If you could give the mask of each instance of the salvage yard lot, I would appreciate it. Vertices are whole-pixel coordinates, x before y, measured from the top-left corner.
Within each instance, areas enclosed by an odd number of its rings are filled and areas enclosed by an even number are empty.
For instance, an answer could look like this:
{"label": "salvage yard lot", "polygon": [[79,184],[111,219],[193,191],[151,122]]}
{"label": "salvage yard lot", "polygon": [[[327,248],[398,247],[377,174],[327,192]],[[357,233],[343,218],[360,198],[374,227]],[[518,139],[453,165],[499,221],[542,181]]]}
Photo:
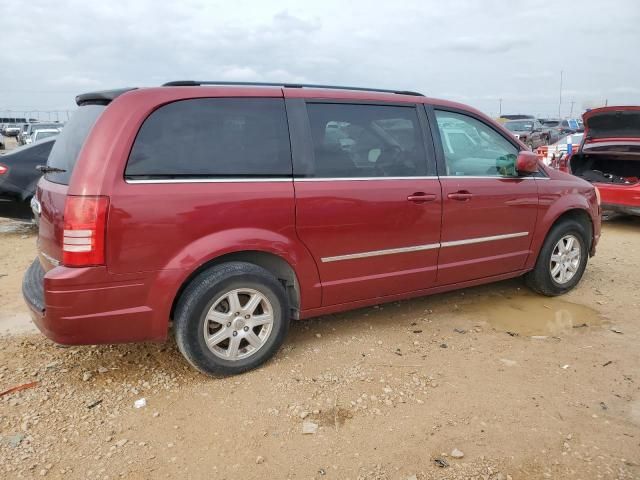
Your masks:
{"label": "salvage yard lot", "polygon": [[[21,275],[35,255],[35,232],[0,220],[0,391],[37,381],[31,388],[0,398],[0,478],[27,478],[44,475],[48,478],[293,478],[380,479],[481,478],[498,479],[577,478],[640,478],[640,339],[639,316],[640,218],[618,218],[604,224],[597,256],[591,260],[582,283],[568,295],[554,299],[533,295],[516,280],[295,323],[283,348],[266,366],[237,377],[212,380],[194,371],[178,353],[174,343],[60,348],[37,333],[25,332],[27,314],[20,297]],[[134,409],[134,400],[146,398],[145,407]],[[449,456],[457,448],[465,454],[458,459]]]}

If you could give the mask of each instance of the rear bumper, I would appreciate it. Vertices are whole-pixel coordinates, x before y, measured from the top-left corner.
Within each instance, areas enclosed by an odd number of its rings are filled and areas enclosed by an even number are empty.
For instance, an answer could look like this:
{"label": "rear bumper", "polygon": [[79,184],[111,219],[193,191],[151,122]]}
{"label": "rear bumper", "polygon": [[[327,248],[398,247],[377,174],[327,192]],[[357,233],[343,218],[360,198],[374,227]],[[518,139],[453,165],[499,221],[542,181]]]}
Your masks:
{"label": "rear bumper", "polygon": [[22,289],[24,298],[30,310],[33,321],[42,333],[55,342],[66,345],[137,342],[142,341],[161,341],[166,339],[171,302],[167,303],[168,296],[158,288],[158,281],[162,281],[162,276],[142,274],[113,276],[103,267],[71,268],[59,266],[45,272],[37,258],[25,273]]}

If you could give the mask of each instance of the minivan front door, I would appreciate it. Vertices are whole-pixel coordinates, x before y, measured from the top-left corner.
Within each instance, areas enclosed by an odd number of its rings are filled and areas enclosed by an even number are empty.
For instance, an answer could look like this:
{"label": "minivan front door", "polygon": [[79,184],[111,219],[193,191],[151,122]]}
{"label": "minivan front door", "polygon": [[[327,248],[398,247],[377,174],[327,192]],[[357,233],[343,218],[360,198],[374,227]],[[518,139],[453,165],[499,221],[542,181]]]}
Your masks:
{"label": "minivan front door", "polygon": [[537,216],[538,201],[537,182],[535,177],[519,177],[514,169],[519,148],[488,124],[472,116],[453,111],[435,110],[434,115],[438,128],[435,134],[440,168],[443,197],[443,220],[437,284],[444,285],[509,273],[522,269],[528,256]]}
{"label": "minivan front door", "polygon": [[381,105],[338,103],[298,100],[288,100],[287,109],[292,132],[296,204],[296,226],[299,237],[314,256],[321,277],[324,306],[333,305],[426,289],[434,285],[436,278],[442,204],[440,184],[435,174],[431,142],[425,142],[423,130],[427,117],[412,104]]}

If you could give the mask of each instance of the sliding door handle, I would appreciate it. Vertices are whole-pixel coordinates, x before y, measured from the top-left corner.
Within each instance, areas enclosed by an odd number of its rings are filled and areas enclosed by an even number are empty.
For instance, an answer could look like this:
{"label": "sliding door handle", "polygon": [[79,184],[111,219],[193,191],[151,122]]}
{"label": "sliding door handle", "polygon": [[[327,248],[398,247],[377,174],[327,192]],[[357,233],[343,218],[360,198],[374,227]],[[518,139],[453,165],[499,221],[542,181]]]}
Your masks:
{"label": "sliding door handle", "polygon": [[416,203],[424,203],[428,202],[435,201],[437,197],[435,194],[430,194],[422,192],[416,192],[413,194],[408,196],[407,199],[408,201]]}

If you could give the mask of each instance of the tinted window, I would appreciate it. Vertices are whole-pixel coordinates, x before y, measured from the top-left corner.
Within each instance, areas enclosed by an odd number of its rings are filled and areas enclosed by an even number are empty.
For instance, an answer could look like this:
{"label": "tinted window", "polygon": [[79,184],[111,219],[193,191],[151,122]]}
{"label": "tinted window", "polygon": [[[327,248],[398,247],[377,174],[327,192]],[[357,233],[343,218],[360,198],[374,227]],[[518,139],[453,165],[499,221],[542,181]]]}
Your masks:
{"label": "tinted window", "polygon": [[329,104],[309,103],[307,107],[312,135],[314,155],[314,172],[309,172],[309,176],[336,178],[341,177],[353,178],[364,177],[413,176],[426,175],[427,163],[424,147],[416,110],[412,107],[340,104]]}
{"label": "tinted window", "polygon": [[[60,134],[58,135],[48,160],[48,166],[58,168],[64,170],[63,172],[46,174],[46,179],[56,183],[68,184],[74,167],[77,161],[80,151],[94,124],[99,116],[106,107],[101,105],[88,105],[79,108],[73,115]],[[35,124],[31,128],[35,130]]]}
{"label": "tinted window", "polygon": [[517,176],[515,165],[518,152],[517,148],[496,131],[482,122],[472,117],[456,113],[441,111],[436,111],[436,116],[446,163],[447,175],[454,176]]}
{"label": "tinted window", "polygon": [[292,171],[287,123],[283,99],[226,98],[222,99],[207,98],[179,101],[163,106],[150,115],[140,129],[131,152],[125,174],[128,178],[161,177],[223,177],[290,176]]}

